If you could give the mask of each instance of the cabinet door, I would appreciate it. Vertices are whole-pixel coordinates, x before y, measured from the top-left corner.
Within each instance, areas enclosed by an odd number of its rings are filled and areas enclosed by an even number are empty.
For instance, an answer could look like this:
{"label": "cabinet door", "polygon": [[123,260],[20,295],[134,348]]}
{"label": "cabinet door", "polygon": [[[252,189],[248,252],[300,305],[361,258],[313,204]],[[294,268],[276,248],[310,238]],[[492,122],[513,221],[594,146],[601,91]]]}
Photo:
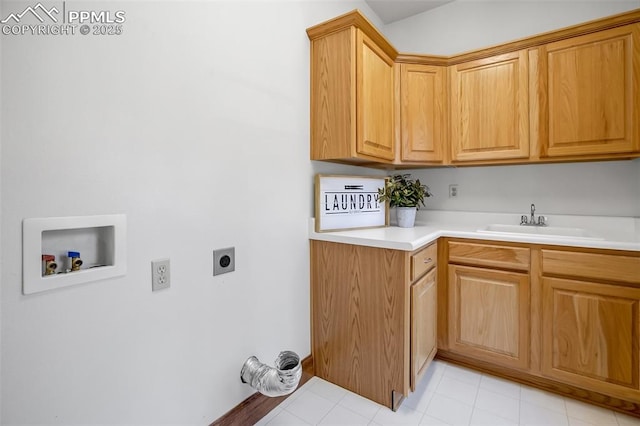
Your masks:
{"label": "cabinet door", "polygon": [[357,34],[357,57],[356,61],[357,101],[356,105],[357,113],[357,153],[386,160],[393,160],[395,156],[394,143],[393,109],[394,101],[394,78],[393,61],[368,37],[358,29]]}
{"label": "cabinet door", "polygon": [[411,383],[411,388],[414,392],[417,385],[436,353],[437,327],[437,270],[435,267],[426,275],[411,287]]}
{"label": "cabinet door", "polygon": [[447,100],[446,93],[446,68],[437,66],[410,64],[401,64],[400,69],[400,90],[401,102],[400,107],[401,161],[410,162],[442,162],[447,123],[446,118]]}
{"label": "cabinet door", "polygon": [[529,361],[529,327],[530,299],[528,274],[453,265],[449,265],[449,347],[451,351],[467,356],[514,368],[527,369]]}
{"label": "cabinet door", "polygon": [[540,49],[541,88],[547,86],[547,100],[539,103],[547,108],[541,108],[540,135],[544,155],[551,157],[633,152],[640,150],[640,133],[638,120],[640,115],[640,24],[633,24],[596,33],[552,43]]}
{"label": "cabinet door", "polygon": [[451,145],[453,162],[529,158],[528,84],[528,59],[525,51],[521,51],[456,65],[450,67],[451,87]]}
{"label": "cabinet door", "polygon": [[544,277],[543,281],[542,360],[542,372],[547,376],[564,382],[625,399],[636,400],[640,398],[639,386],[640,310],[639,312],[640,289],[636,288]]}

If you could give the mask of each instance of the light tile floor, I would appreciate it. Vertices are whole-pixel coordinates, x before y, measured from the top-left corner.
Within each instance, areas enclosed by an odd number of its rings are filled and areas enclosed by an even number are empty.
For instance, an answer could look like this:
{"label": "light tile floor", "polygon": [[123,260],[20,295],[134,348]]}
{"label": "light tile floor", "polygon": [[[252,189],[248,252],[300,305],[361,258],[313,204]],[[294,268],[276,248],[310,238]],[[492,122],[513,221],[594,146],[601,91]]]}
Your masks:
{"label": "light tile floor", "polygon": [[261,420],[257,425],[354,425],[434,425],[473,426],[477,425],[498,426],[504,425],[559,426],[640,426],[639,419],[484,374],[436,360],[432,364],[416,391],[407,398],[396,412],[321,379],[314,377]]}

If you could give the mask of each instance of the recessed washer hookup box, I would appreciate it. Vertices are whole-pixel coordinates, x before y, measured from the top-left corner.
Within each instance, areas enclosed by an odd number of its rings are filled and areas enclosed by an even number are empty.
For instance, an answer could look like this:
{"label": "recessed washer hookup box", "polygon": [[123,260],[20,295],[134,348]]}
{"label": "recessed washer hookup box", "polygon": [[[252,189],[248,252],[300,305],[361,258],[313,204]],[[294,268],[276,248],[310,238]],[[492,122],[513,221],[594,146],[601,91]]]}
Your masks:
{"label": "recessed washer hookup box", "polygon": [[[39,218],[23,219],[23,294],[30,294],[125,275],[126,271],[126,216],[122,214],[107,215]],[[49,268],[43,268],[43,255],[49,260]],[[51,255],[55,258],[55,269],[51,270]],[[73,252],[74,265],[68,255]]]}

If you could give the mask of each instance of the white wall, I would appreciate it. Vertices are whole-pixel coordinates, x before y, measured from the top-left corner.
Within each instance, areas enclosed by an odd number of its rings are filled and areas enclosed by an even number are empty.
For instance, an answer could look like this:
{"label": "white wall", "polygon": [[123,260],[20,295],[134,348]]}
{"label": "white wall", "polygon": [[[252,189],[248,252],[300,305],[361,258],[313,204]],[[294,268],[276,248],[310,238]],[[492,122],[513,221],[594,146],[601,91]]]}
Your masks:
{"label": "white wall", "polygon": [[[428,210],[483,211],[527,214],[531,203],[535,203],[538,214],[594,215],[640,217],[640,159],[630,161],[621,161],[511,166],[479,167],[467,167],[409,171],[413,175],[429,186],[434,195],[425,202]],[[458,198],[448,198],[449,184],[458,184]]]}
{"label": "white wall", "polygon": [[[80,10],[126,10],[125,34],[118,37],[2,36],[0,77],[1,213],[1,420],[1,424],[203,424],[212,421],[252,393],[238,378],[241,365],[250,354],[270,363],[281,349],[293,349],[304,357],[309,353],[309,313],[307,221],[313,210],[312,178],[316,172],[378,174],[384,172],[309,161],[309,44],[305,28],[357,7],[381,25],[364,3],[341,1],[271,2],[72,2]],[[21,293],[21,222],[23,218],[121,213],[128,217],[128,273],[125,277],[25,297]],[[150,260],[164,257],[172,259],[172,289],[155,293],[150,292]],[[211,250],[232,245],[236,247],[236,272],[212,278]],[[428,181],[447,183],[449,170],[423,171]],[[512,37],[493,25],[480,28],[506,41]],[[25,3],[2,2],[2,14],[24,8]],[[638,162],[624,163],[633,173],[640,180]],[[461,202],[471,188],[461,179]],[[563,15],[580,15],[580,8],[569,8]],[[505,171],[508,180],[520,174]],[[520,212],[521,201],[511,207]]]}
{"label": "white wall", "polygon": [[525,37],[640,8],[640,0],[628,0],[624,1],[612,0],[497,0],[493,1],[481,0],[457,0],[426,12],[384,26],[384,34],[399,51],[445,55],[450,55],[487,47]]}
{"label": "white wall", "polygon": [[[127,19],[122,36],[2,36],[1,114],[2,249],[1,302],[2,424],[208,424],[253,393],[238,380],[242,363],[252,354],[271,364],[281,349],[292,349],[304,357],[309,354],[309,275],[307,229],[312,203],[313,173],[350,169],[309,162],[309,42],[304,29],[357,7],[368,11],[362,2],[168,2],[156,2],[66,2],[79,10],[125,10]],[[21,294],[21,225],[23,218],[102,214],[126,213],[128,221],[128,274],[124,277],[27,296]],[[150,260],[170,257],[172,288],[151,293]],[[212,278],[212,249],[236,246],[236,272]],[[27,4],[5,2],[2,10],[20,12]]]}
{"label": "white wall", "polygon": [[[459,168],[413,171],[414,175],[423,179],[434,190],[435,196],[429,200],[427,208],[449,210],[526,212],[533,201],[541,213],[599,215],[640,216],[640,160],[634,161],[514,166]],[[640,7],[640,0],[628,1],[595,0],[587,1],[500,1],[458,0],[427,12],[384,26],[384,33],[399,51],[449,55],[485,47],[619,13]],[[452,183],[460,184],[459,198],[448,199],[448,185]]]}
{"label": "white wall", "polygon": [[[2,390],[2,333],[2,293],[1,288],[2,278],[2,272],[3,268],[2,264],[3,257],[0,246],[0,424],[2,417],[2,404],[1,400]],[[2,150],[3,120],[2,119],[3,109],[1,105],[3,97],[2,80],[2,67],[0,61],[0,164],[1,166]],[[0,170],[0,224],[1,226],[2,220],[2,174]],[[0,0],[0,16],[4,17],[4,6]],[[3,52],[3,38],[0,36],[0,52]],[[2,241],[2,227],[0,226],[0,241]]]}

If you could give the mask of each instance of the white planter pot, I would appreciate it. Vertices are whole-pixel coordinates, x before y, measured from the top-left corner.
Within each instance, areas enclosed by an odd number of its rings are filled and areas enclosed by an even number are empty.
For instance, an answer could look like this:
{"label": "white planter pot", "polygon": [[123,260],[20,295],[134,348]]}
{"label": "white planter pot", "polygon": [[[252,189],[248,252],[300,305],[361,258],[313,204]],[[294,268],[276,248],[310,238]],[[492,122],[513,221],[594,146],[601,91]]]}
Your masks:
{"label": "white planter pot", "polygon": [[399,227],[408,228],[414,227],[415,219],[417,210],[416,207],[397,207],[397,221]]}

